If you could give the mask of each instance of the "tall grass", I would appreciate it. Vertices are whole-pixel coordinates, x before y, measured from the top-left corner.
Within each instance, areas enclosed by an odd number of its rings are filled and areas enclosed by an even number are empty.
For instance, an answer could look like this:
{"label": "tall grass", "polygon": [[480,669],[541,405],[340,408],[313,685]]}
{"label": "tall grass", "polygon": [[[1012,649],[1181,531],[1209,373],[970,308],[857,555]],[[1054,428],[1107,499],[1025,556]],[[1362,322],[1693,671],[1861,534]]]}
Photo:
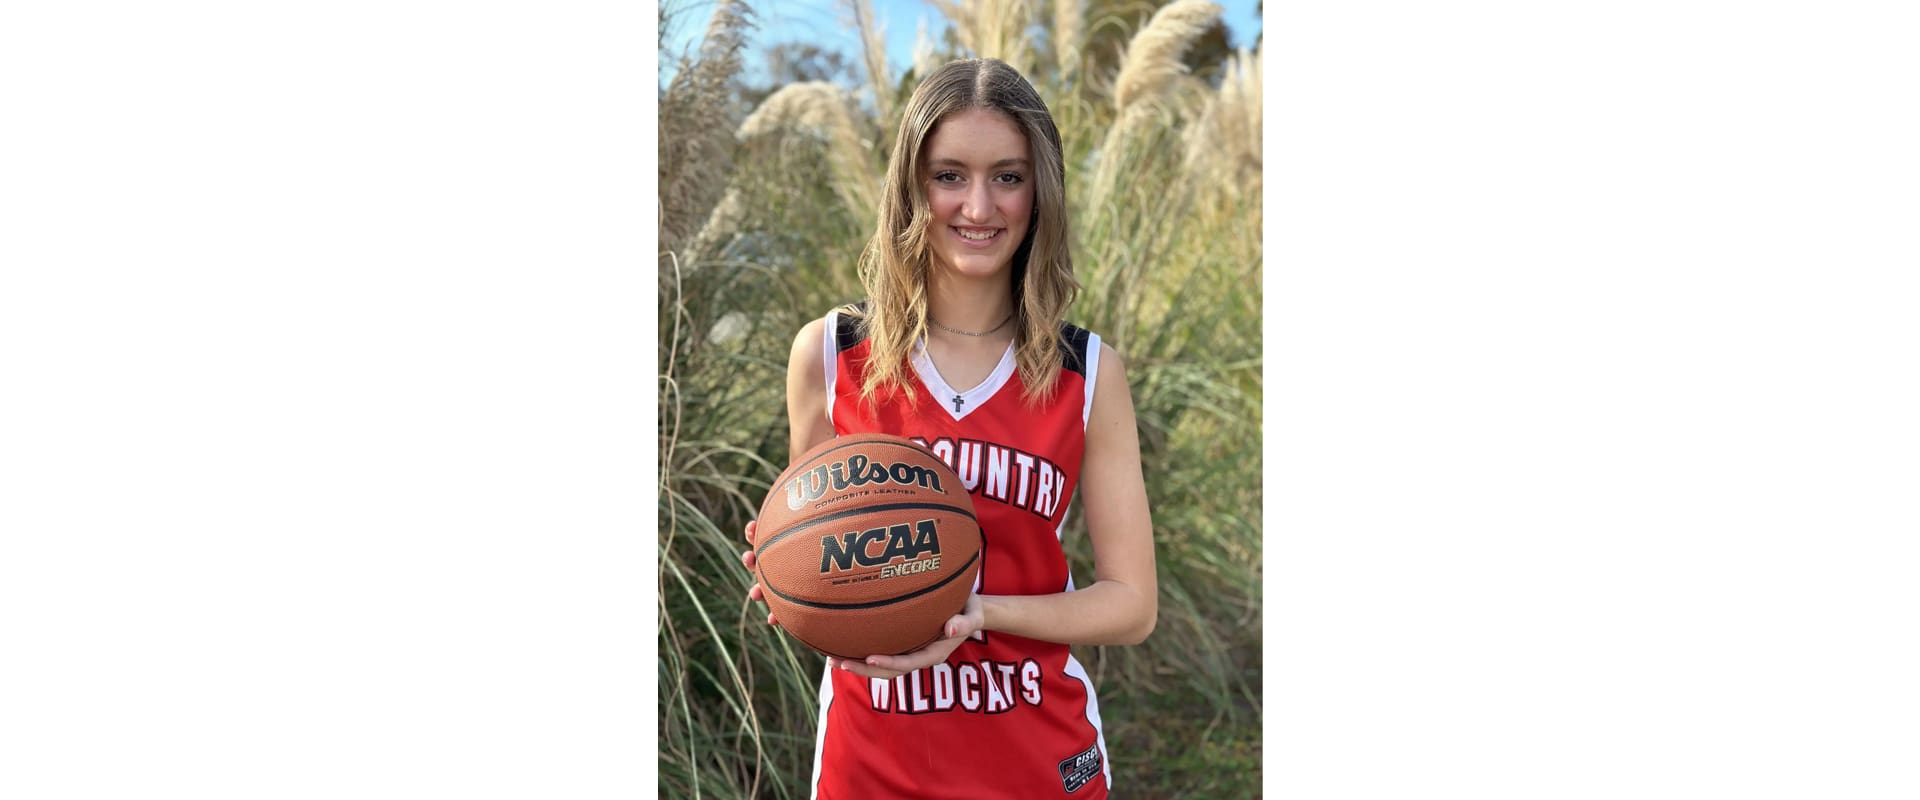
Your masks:
{"label": "tall grass", "polygon": [[[1246,797],[1258,794],[1260,576],[1260,218],[1258,53],[1240,53],[1217,88],[1192,78],[1178,65],[1184,36],[1220,12],[1201,0],[1178,0],[1135,33],[1118,70],[1088,76],[1075,49],[1087,30],[1081,5],[1060,0],[1045,16],[1023,1],[948,4],[962,41],[1015,57],[1053,107],[1066,149],[1075,259],[1085,290],[1068,318],[1103,335],[1128,361],[1154,521],[1162,603],[1156,633],[1140,647],[1075,648],[1097,682],[1117,783],[1128,797]],[[721,3],[701,54],[662,95],[661,154],[692,160],[662,167],[660,506],[661,796],[725,798],[806,797],[822,661],[764,623],[764,607],[744,602],[750,578],[738,565],[741,530],[785,460],[784,373],[794,331],[829,307],[859,296],[853,266],[867,234],[893,128],[921,65],[899,75],[871,56],[880,24],[864,1],[847,7],[868,51],[862,94],[826,85],[785,86],[754,109],[738,109],[724,79],[738,74],[738,37],[751,18],[736,2]],[[1092,577],[1083,512],[1072,509],[1064,539],[1081,583]],[[996,12],[1072,30],[1050,31],[1045,52],[993,22]],[[938,52],[930,61],[972,53]]]}

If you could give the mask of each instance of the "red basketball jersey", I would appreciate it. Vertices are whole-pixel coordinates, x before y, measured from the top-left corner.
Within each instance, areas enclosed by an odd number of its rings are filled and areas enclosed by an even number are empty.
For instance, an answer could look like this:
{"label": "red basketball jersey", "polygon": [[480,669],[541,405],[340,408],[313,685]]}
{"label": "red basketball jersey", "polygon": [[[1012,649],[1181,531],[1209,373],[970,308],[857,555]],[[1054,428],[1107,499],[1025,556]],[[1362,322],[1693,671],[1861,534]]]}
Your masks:
{"label": "red basketball jersey", "polygon": [[[868,800],[872,798],[950,798],[964,800],[1108,797],[1111,774],[1091,679],[1065,645],[987,631],[960,645],[945,662],[892,680],[874,680],[832,669],[822,677],[813,795],[820,800]],[[921,348],[913,353],[907,383],[919,402],[911,406],[898,395],[870,404],[859,399],[869,345],[849,315],[836,311],[828,316],[824,341],[829,416],[837,435],[877,431],[911,438],[951,466],[971,493],[983,535],[983,559],[975,592],[988,595],[1051,594],[1074,589],[1058,536],[1079,477],[1100,349],[1098,336],[1070,325],[1062,326],[1063,369],[1051,397],[1039,406],[1027,405],[1011,348],[983,383],[961,392],[947,385]]]}

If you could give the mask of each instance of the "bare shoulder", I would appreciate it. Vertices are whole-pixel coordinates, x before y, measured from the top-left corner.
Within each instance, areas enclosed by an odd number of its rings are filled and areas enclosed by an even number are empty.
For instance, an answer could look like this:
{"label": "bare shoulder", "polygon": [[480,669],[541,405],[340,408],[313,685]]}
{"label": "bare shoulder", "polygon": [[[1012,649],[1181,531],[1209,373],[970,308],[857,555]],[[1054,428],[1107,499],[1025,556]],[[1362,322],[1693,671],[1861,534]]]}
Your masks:
{"label": "bare shoulder", "polygon": [[796,335],[790,354],[786,383],[786,399],[790,428],[790,458],[833,436],[833,429],[829,412],[829,398],[825,341],[827,321],[823,316],[804,325]]}
{"label": "bare shoulder", "polygon": [[787,379],[789,403],[808,397],[823,398],[826,384],[825,376],[826,360],[823,344],[828,319],[821,317],[804,324],[795,337],[790,352]]}
{"label": "bare shoulder", "polygon": [[1101,339],[1099,343],[1099,374],[1097,380],[1104,381],[1110,372],[1124,376],[1125,368],[1124,360],[1117,350],[1105,339]]}
{"label": "bare shoulder", "polygon": [[790,369],[809,365],[817,374],[824,366],[824,355],[822,344],[827,322],[825,316],[806,323],[798,332],[793,343],[790,360]]}
{"label": "bare shoulder", "polygon": [[1105,340],[1100,342],[1093,398],[1093,406],[1089,415],[1088,427],[1090,433],[1097,429],[1122,424],[1131,429],[1134,410],[1129,385],[1127,365],[1121,355]]}

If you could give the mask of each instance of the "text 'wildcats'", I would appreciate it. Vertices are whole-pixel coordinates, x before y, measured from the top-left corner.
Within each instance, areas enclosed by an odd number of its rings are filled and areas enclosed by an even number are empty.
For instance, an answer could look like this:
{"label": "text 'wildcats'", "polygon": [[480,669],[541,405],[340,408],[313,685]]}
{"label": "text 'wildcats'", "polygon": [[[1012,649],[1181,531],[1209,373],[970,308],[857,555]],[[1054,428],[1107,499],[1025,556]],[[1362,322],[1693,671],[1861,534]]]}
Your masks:
{"label": "text 'wildcats'", "polygon": [[911,437],[913,441],[951,467],[969,493],[1012,505],[1051,520],[1066,502],[1068,477],[1066,472],[1045,458],[996,443],[964,439]]}
{"label": "text 'wildcats'", "polygon": [[880,713],[911,714],[954,712],[997,714],[1042,704],[1042,669],[1033,658],[1015,662],[985,660],[941,663],[887,680],[869,678],[871,709]]}
{"label": "text 'wildcats'", "polygon": [[884,463],[871,461],[864,455],[854,454],[845,459],[816,467],[788,481],[785,486],[788,509],[799,510],[807,503],[818,499],[830,490],[837,492],[866,485],[892,483],[917,486],[944,493],[939,475],[934,471],[918,465],[900,462]]}

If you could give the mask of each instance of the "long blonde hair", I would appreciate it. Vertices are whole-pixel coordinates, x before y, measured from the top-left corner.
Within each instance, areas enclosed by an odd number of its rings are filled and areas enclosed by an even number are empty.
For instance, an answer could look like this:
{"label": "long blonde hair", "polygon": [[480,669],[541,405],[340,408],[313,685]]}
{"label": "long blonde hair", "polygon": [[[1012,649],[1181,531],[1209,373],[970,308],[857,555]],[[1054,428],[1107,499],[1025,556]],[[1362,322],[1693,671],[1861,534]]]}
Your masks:
{"label": "long blonde hair", "polygon": [[907,104],[887,169],[885,189],[879,203],[878,224],[861,257],[859,270],[869,299],[860,319],[871,345],[860,397],[871,403],[881,392],[905,387],[907,354],[926,333],[928,312],[927,286],[933,265],[927,239],[933,219],[920,173],[925,144],[937,124],[951,115],[974,107],[996,111],[1009,117],[1024,134],[1033,160],[1034,219],[1012,259],[1016,360],[1027,403],[1039,402],[1050,395],[1061,367],[1060,327],[1065,311],[1081,287],[1074,276],[1070,255],[1062,147],[1051,113],[1028,81],[1005,63],[992,58],[951,61],[922,80]]}

